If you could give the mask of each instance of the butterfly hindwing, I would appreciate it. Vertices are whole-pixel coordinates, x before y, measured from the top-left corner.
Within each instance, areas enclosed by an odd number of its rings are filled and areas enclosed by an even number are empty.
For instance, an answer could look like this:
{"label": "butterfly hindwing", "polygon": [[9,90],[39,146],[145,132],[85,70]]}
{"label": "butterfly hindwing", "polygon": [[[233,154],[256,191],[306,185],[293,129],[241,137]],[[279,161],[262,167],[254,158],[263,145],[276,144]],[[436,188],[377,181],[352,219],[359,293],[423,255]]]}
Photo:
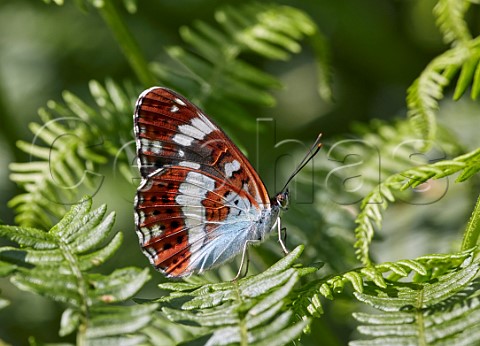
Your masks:
{"label": "butterfly hindwing", "polygon": [[[214,266],[224,261],[223,258],[228,254],[228,258],[242,250],[242,246],[249,236],[248,230],[252,227],[252,221],[259,218],[261,211],[254,206],[255,202],[246,192],[231,192],[232,186],[202,171],[180,166],[173,166],[161,170],[148,179],[140,186],[137,198],[138,227],[141,244],[153,265],[170,276],[182,276]],[[226,246],[230,244],[241,246]]]}

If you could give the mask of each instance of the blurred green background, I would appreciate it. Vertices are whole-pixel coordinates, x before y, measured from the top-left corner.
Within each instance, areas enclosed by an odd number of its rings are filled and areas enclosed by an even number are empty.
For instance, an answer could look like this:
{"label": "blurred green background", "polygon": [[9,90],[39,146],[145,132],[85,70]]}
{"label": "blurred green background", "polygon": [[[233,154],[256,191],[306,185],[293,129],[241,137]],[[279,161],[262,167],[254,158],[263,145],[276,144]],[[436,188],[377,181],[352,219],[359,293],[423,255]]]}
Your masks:
{"label": "blurred green background", "polygon": [[[314,67],[308,47],[287,63],[271,62],[264,68],[278,76],[287,86],[276,94],[278,101],[276,108],[256,110],[259,117],[275,116],[279,137],[314,139],[319,130],[329,136],[346,133],[351,130],[350,124],[356,121],[367,122],[372,118],[390,119],[396,116],[404,117],[405,91],[429,61],[445,48],[437,29],[431,11],[435,1],[351,1],[278,1],[306,11],[327,37],[330,49],[334,87],[334,104],[325,104],[316,93]],[[27,161],[28,157],[14,148],[17,139],[29,141],[32,137],[26,125],[31,121],[38,121],[37,109],[51,99],[61,102],[61,91],[70,90],[85,100],[89,99],[87,84],[92,79],[103,81],[107,76],[119,81],[136,79],[109,30],[96,11],[81,12],[70,0],[60,7],[45,4],[41,1],[3,0],[0,5],[0,133],[2,166],[7,167],[9,162]],[[214,10],[223,4],[239,4],[234,1],[152,1],[140,3],[136,15],[122,13],[148,60],[156,59],[163,54],[162,47],[175,44],[182,45],[178,32],[180,26],[190,24],[197,18],[211,23]],[[8,169],[0,171],[1,216],[5,223],[12,223],[12,212],[6,208],[6,202],[16,194],[15,186],[8,181]],[[248,147],[249,140],[241,144]]]}
{"label": "blurred green background", "polygon": [[[353,125],[358,123],[369,124],[372,119],[392,120],[405,117],[405,91],[431,59],[446,49],[434,21],[432,10],[435,1],[352,0],[322,1],[273,1],[292,6],[308,13],[328,40],[333,81],[334,102],[325,102],[316,92],[315,66],[308,45],[288,62],[261,62],[260,67],[278,77],[285,85],[284,89],[273,91],[278,103],[274,108],[251,109],[257,117],[274,117],[278,139],[298,139],[310,144],[320,131],[328,144],[335,139],[352,137]],[[0,166],[0,219],[7,224],[13,224],[13,211],[7,207],[7,202],[21,191],[9,180],[9,162],[28,162],[29,156],[16,149],[15,142],[20,139],[31,141],[32,135],[28,129],[28,122],[38,121],[37,109],[51,99],[61,102],[62,90],[70,90],[84,100],[90,100],[88,82],[93,79],[103,82],[107,76],[119,82],[129,79],[140,85],[105,23],[94,9],[80,10],[70,1],[59,7],[32,0],[1,0],[0,5]],[[162,1],[139,1],[137,14],[129,14],[122,9],[121,14],[138,42],[147,60],[162,59],[164,47],[171,45],[184,45],[178,33],[180,27],[199,19],[211,24],[215,9],[224,4],[237,5],[242,1],[187,0],[179,1],[166,0]],[[1,295],[14,303],[0,312],[0,339],[12,344],[26,344],[28,335],[34,335],[38,340],[55,341],[59,338],[50,334],[58,329],[61,307],[45,299],[19,292],[5,280],[0,280]],[[109,178],[112,172],[108,171],[95,203],[105,203],[118,214],[116,227],[125,233],[125,241],[119,256],[109,263],[110,267],[130,265],[146,266],[147,262],[136,248],[137,241],[133,225],[132,201],[135,187],[128,184],[118,185]],[[442,121],[463,137],[465,147],[473,146],[479,132],[470,126],[469,118],[479,113],[478,103],[462,99],[460,115],[448,100],[442,103]],[[336,334],[336,339],[326,339],[324,344],[344,344],[352,331],[351,322],[344,320],[351,308],[340,300],[335,303],[336,310],[326,311],[331,318],[321,323],[317,333]],[[456,221],[465,219],[472,201],[462,198],[468,193],[457,190],[453,197],[466,202],[449,211],[456,216],[442,219],[453,223],[452,228],[459,227]],[[235,136],[248,153],[254,153],[256,142],[255,132],[240,130]],[[154,273],[154,279],[143,295],[155,296],[154,283],[160,280],[160,275]],[[405,221],[404,214],[392,213],[391,218],[401,218],[400,222],[415,224],[413,213]],[[470,14],[472,26],[478,31],[479,11]],[[259,171],[262,176],[271,177],[271,169],[263,165]],[[437,212],[418,211],[420,220]],[[274,182],[266,178],[266,183],[272,193]],[[313,333],[306,341],[313,343],[318,334]],[[448,109],[454,109],[456,123],[452,122],[453,117]],[[423,249],[411,255],[420,255]],[[428,232],[439,228],[434,225]],[[336,332],[327,333],[328,327]]]}

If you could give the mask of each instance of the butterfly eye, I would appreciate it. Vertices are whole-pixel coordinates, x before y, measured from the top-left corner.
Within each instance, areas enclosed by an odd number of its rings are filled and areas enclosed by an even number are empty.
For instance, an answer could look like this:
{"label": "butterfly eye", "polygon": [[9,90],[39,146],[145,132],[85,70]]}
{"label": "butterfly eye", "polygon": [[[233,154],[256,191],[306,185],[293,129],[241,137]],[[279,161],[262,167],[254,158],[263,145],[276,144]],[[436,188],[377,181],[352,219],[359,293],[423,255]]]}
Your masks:
{"label": "butterfly eye", "polygon": [[277,194],[276,199],[278,206],[282,209],[287,209],[288,207],[289,198],[288,197],[288,188],[286,191],[281,193]]}

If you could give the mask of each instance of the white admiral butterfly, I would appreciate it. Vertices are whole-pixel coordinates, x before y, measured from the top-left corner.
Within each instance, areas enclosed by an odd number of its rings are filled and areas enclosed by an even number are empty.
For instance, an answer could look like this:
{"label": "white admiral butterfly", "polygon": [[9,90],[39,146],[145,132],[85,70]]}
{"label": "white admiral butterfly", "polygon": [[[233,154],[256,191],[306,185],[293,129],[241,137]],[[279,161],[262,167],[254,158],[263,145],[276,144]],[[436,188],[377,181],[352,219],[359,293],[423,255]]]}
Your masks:
{"label": "white admiral butterfly", "polygon": [[288,191],[285,187],[320,149],[319,136],[313,147],[288,180],[283,190],[271,199],[263,183],[248,160],[222,130],[217,126],[198,108],[181,95],[163,87],[153,87],[143,92],[137,100],[134,118],[138,165],[142,180],[135,197],[135,215],[136,229],[142,249],[154,267],[169,277],[180,277],[204,271],[228,261],[241,252],[245,255],[247,247],[250,243],[261,241],[277,226],[283,251],[287,252],[282,240],[279,213],[288,205]]}

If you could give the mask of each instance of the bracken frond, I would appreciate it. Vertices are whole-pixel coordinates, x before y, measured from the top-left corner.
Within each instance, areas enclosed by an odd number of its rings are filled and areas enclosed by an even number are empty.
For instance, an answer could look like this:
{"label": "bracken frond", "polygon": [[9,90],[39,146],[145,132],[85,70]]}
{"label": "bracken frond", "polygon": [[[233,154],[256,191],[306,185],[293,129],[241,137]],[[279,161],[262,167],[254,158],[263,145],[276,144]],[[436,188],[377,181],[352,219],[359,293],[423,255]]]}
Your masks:
{"label": "bracken frond", "polygon": [[196,326],[190,332],[195,335],[194,340],[206,345],[228,345],[232,344],[265,345],[284,345],[298,338],[309,322],[309,318],[299,321],[297,317],[288,309],[289,303],[297,297],[293,293],[293,289],[301,277],[316,271],[316,268],[305,268],[293,266],[295,261],[303,251],[303,247],[299,246],[288,255],[263,273],[231,282],[206,284],[196,283],[163,283],[159,287],[171,293],[155,301],[161,304],[161,309],[163,313],[170,321],[187,326]]}
{"label": "bracken frond", "polygon": [[473,261],[470,255],[458,268],[432,280],[415,283],[399,283],[389,284],[383,289],[374,286],[366,289],[364,293],[355,293],[357,299],[383,312],[380,313],[354,313],[354,317],[361,323],[357,330],[370,339],[349,342],[350,346],[379,345],[475,345],[480,342],[479,324],[480,308],[480,303],[477,292],[479,287],[478,277],[479,263]]}
{"label": "bracken frond", "polygon": [[[171,64],[155,63],[152,68],[154,72],[163,83],[186,95],[196,103],[203,106],[208,112],[215,114],[235,128],[239,126],[254,129],[255,123],[245,121],[252,116],[245,105],[272,106],[276,103],[269,90],[281,87],[280,80],[241,59],[242,54],[253,54],[263,59],[278,60],[287,60],[301,51],[301,42],[305,40],[312,45],[318,70],[318,88],[320,95],[326,99],[331,99],[331,81],[329,67],[329,56],[326,41],[313,21],[307,14],[295,8],[275,4],[249,3],[241,6],[226,6],[216,11],[214,16],[217,26],[197,21],[190,27],[181,27],[180,34],[184,41],[191,45],[191,49],[175,46],[167,49],[167,53],[171,59]],[[236,120],[240,117],[245,120],[240,123]]]}
{"label": "bracken frond", "polygon": [[412,122],[414,128],[420,137],[427,140],[426,147],[435,139],[436,133],[436,120],[435,116],[438,109],[438,101],[443,98],[444,89],[454,78],[459,70],[461,70],[454,95],[454,99],[458,99],[471,84],[472,88],[471,96],[474,100],[478,95],[480,87],[480,37],[459,44],[432,60],[421,74],[409,88],[407,92],[407,96],[408,116]]}
{"label": "bracken frond", "polygon": [[152,320],[151,314],[156,308],[155,304],[139,306],[125,306],[119,305],[132,297],[149,279],[148,271],[132,267],[118,269],[108,275],[91,272],[93,268],[102,264],[118,250],[122,240],[122,233],[113,233],[114,214],[105,215],[107,207],[103,206],[91,211],[91,199],[84,199],[67,213],[62,220],[47,232],[33,228],[10,226],[0,226],[0,236],[16,243],[19,247],[5,246],[0,248],[0,260],[10,263],[11,267],[9,273],[12,283],[20,289],[38,294],[68,305],[61,318],[60,335],[64,336],[77,331],[77,344],[105,344],[114,341],[121,344],[139,344],[147,339],[138,331]]}
{"label": "bracken frond", "polygon": [[395,201],[394,192],[417,187],[431,180],[437,180],[454,174],[460,171],[460,175],[456,179],[457,182],[465,181],[480,170],[480,148],[469,153],[462,155],[451,160],[444,160],[428,165],[416,167],[397,174],[392,175],[385,179],[380,185],[364,198],[361,204],[361,210],[356,220],[357,226],[355,233],[357,240],[355,244],[357,251],[357,257],[366,267],[372,264],[369,254],[370,244],[376,228],[380,228],[382,221],[382,213],[387,207],[389,203]]}
{"label": "bracken frond", "polygon": [[[16,145],[30,156],[29,162],[10,164],[10,179],[27,191],[14,197],[8,205],[15,209],[17,213],[15,220],[17,224],[47,229],[67,211],[68,206],[79,201],[84,194],[95,195],[102,185],[103,177],[98,171],[99,166],[107,163],[109,158],[114,158],[121,154],[125,143],[131,143],[131,119],[132,109],[137,93],[129,84],[123,89],[111,81],[107,81],[105,87],[93,80],[90,84],[90,90],[98,108],[93,108],[68,91],[63,93],[64,105],[51,101],[47,103],[47,107],[39,110],[41,124],[35,123],[29,124],[34,137],[31,143],[20,141]],[[128,166],[127,159],[123,157],[122,164]]]}

